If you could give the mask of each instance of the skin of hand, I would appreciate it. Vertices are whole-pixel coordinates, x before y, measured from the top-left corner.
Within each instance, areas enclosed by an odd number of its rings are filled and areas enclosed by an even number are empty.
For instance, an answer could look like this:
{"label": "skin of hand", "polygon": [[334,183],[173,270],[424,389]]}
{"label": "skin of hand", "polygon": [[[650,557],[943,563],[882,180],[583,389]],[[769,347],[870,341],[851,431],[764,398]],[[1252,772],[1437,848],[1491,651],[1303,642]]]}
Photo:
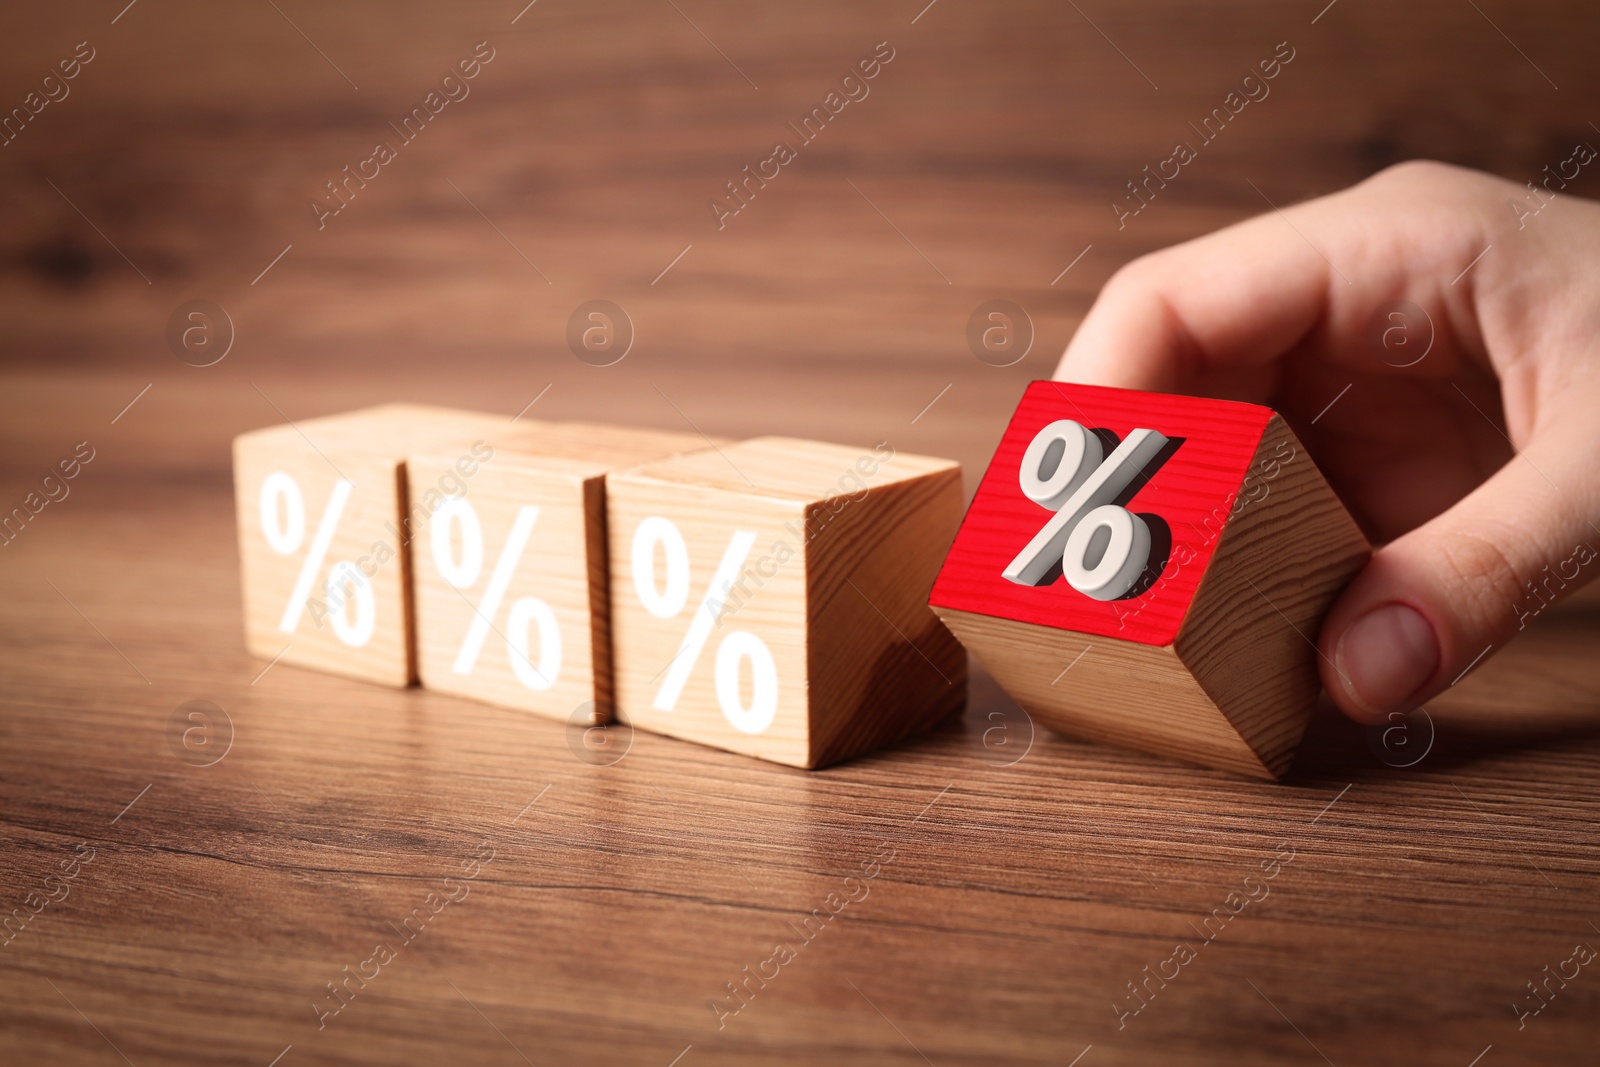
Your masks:
{"label": "skin of hand", "polygon": [[[1227,398],[1269,405],[1284,415],[1377,549],[1325,618],[1318,640],[1321,681],[1341,710],[1358,722],[1373,723],[1422,704],[1507,642],[1558,596],[1570,594],[1600,570],[1600,205],[1562,193],[1545,171],[1538,189],[1443,164],[1415,161],[1388,169],[1349,189],[1265,215],[1132,261],[1109,280],[1063,355],[1055,378],[1071,382]],[[1394,312],[1401,299],[1417,307]]]}

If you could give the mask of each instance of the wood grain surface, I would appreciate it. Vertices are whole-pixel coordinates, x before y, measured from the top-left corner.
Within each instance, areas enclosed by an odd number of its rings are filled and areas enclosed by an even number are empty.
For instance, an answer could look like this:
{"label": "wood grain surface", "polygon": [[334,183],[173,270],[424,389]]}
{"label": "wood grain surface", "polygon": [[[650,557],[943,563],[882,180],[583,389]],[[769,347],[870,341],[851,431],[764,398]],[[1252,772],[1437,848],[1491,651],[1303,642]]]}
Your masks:
{"label": "wood grain surface", "polygon": [[[986,463],[1026,382],[1045,375],[1102,282],[1133,255],[1351,182],[1413,155],[1444,158],[1526,181],[1596,134],[1593,5],[1499,0],[994,3],[350,3],[70,2],[0,10],[0,109],[17,107],[86,40],[94,55],[0,152],[0,508],[34,507],[0,553],[0,1009],[0,1062],[98,1064],[1062,1064],[1554,1064],[1593,1060],[1600,976],[1570,964],[1577,942],[1600,945],[1595,783],[1600,764],[1600,619],[1593,596],[1550,609],[1430,706],[1437,739],[1412,768],[1385,765],[1357,728],[1323,710],[1284,784],[1257,783],[1037,733],[980,671],[964,721],[894,749],[812,774],[649,734],[593,736],[549,720],[416,689],[392,690],[250,658],[243,647],[228,442],[244,430],[398,399],[740,438],[777,433]],[[1121,230],[1109,205],[1285,39],[1296,51],[1270,87]],[[884,40],[895,57],[720,230],[706,203],[752,167]],[[495,57],[320,230],[310,207],[487,40]],[[226,358],[204,369],[177,360],[166,335],[173,312],[193,298],[223,306],[234,333]],[[635,336],[625,359],[600,368],[568,348],[568,318],[595,298],[624,306]],[[1018,363],[976,357],[967,320],[993,298],[1024,307],[1034,335]],[[1358,389],[1316,424],[1335,431],[1363,410]],[[1346,383],[1307,379],[1313,413]],[[1595,195],[1592,167],[1570,191]]]}

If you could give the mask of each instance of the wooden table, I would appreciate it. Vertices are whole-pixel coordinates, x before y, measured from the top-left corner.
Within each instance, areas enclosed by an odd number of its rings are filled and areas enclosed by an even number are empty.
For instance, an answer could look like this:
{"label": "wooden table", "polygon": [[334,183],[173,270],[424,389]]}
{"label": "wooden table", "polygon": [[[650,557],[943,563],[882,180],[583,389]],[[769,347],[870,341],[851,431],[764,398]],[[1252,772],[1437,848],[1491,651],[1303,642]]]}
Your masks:
{"label": "wooden table", "polygon": [[[396,398],[587,418],[735,436],[777,432],[959,457],[973,486],[1025,381],[1045,375],[1102,281],[1130,256],[1424,153],[1528,179],[1592,132],[1594,10],[1577,4],[1152,3],[863,5],[593,4],[216,5],[146,2],[36,6],[0,15],[0,92],[8,108],[84,38],[97,54],[1,155],[0,504],[9,509],[82,440],[96,457],[0,556],[0,915],[21,907],[0,953],[0,1062],[102,1064],[535,1063],[1406,1064],[1568,1063],[1594,1056],[1600,975],[1550,981],[1580,942],[1600,946],[1595,784],[1600,758],[1595,598],[1554,611],[1432,706],[1437,742],[1414,768],[1385,766],[1352,724],[1321,713],[1288,782],[1267,786],[1038,733],[981,673],[964,720],[913,743],[817,774],[794,771],[643,733],[609,765],[559,724],[419,691],[391,691],[249,659],[242,650],[227,444],[242,429]],[[1272,91],[1121,230],[1109,202],[1282,40],[1297,49]],[[896,56],[826,130],[719,231],[706,204],[884,40]],[[472,85],[319,231],[309,202],[485,39],[496,52]],[[964,339],[972,309],[995,297],[1026,307],[1037,331],[1029,357],[1005,369],[978,361]],[[624,305],[638,334],[626,360],[597,369],[566,350],[567,316],[594,297]],[[206,369],[179,363],[163,336],[174,308],[197,297],[223,305],[236,331],[228,357]],[[171,734],[192,699],[220,706],[232,738],[224,758],[204,766]]]}

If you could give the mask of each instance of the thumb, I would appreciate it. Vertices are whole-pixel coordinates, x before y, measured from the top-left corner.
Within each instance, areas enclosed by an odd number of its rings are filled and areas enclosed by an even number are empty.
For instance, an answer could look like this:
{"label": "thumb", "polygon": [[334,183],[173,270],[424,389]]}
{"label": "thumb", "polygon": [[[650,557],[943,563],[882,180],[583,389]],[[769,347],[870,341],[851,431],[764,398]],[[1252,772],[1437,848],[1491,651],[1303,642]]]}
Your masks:
{"label": "thumb", "polygon": [[1325,618],[1319,641],[1322,683],[1342,711],[1359,722],[1381,722],[1390,712],[1411,710],[1448,687],[1527,626],[1554,601],[1571,593],[1600,573],[1597,490],[1585,473],[1600,461],[1595,441],[1585,441],[1568,421],[1569,431],[1538,438],[1456,506],[1377,551]]}

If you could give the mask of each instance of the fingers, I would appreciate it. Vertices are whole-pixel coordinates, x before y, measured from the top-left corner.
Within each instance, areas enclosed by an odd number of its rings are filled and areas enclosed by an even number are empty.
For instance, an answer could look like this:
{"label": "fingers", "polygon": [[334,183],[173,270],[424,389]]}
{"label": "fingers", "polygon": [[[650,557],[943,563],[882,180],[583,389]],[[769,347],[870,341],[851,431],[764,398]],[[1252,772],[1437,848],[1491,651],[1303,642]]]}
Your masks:
{"label": "fingers", "polygon": [[[1346,191],[1263,214],[1223,230],[1137,259],[1111,278],[1070,342],[1054,377],[1079,383],[1173,392],[1200,380],[1264,369],[1312,337],[1328,358],[1373,364],[1366,333],[1375,308],[1404,295],[1439,313],[1446,328],[1429,362],[1408,373],[1435,374],[1449,370],[1458,340],[1473,357],[1481,359],[1469,287],[1449,285],[1485,248],[1487,230],[1510,225],[1503,203],[1510,183],[1442,164],[1410,163],[1389,169]],[[1504,252],[1507,262],[1529,254],[1521,241],[1522,253]]]}
{"label": "fingers", "polygon": [[[1344,488],[1366,489],[1369,503],[1396,494],[1423,498],[1450,480],[1451,464],[1474,473],[1473,431],[1450,438],[1438,426],[1474,418],[1471,382],[1497,376],[1509,433],[1521,453],[1458,503],[1380,549],[1326,617],[1319,642],[1323,684],[1346,714],[1369,723],[1429,700],[1600,570],[1600,437],[1592,430],[1600,389],[1600,349],[1592,264],[1600,213],[1581,203],[1565,203],[1566,226],[1536,231],[1503,209],[1523,190],[1497,179],[1437,164],[1411,164],[1389,170],[1345,192],[1267,214],[1131,263],[1109,282],[1074,337],[1055,374],[1061,380],[1163,392],[1219,392],[1281,407],[1313,394],[1321,412],[1327,399],[1307,381],[1412,379],[1425,387],[1384,392],[1384,397],[1416,396],[1419,408],[1387,413],[1375,401],[1345,416],[1357,447],[1395,446],[1372,464],[1348,463]],[[1420,306],[1430,322],[1428,358],[1399,363],[1371,350],[1374,314],[1401,297]],[[1415,471],[1446,471],[1418,485]]]}
{"label": "fingers", "polygon": [[1327,615],[1318,641],[1323,685],[1344,713],[1361,722],[1381,722],[1389,712],[1409,710],[1433,697],[1526,626],[1558,598],[1570,594],[1600,571],[1600,496],[1589,473],[1600,463],[1600,443],[1585,439],[1582,422],[1567,420],[1566,425],[1537,440],[1455,507],[1379,550]]}
{"label": "fingers", "polygon": [[1177,391],[1181,383],[1203,369],[1258,366],[1277,359],[1317,324],[1326,310],[1331,273],[1329,265],[1278,216],[1268,214],[1131,262],[1108,282],[1068,346],[1054,375],[1060,380],[1153,391]]}

